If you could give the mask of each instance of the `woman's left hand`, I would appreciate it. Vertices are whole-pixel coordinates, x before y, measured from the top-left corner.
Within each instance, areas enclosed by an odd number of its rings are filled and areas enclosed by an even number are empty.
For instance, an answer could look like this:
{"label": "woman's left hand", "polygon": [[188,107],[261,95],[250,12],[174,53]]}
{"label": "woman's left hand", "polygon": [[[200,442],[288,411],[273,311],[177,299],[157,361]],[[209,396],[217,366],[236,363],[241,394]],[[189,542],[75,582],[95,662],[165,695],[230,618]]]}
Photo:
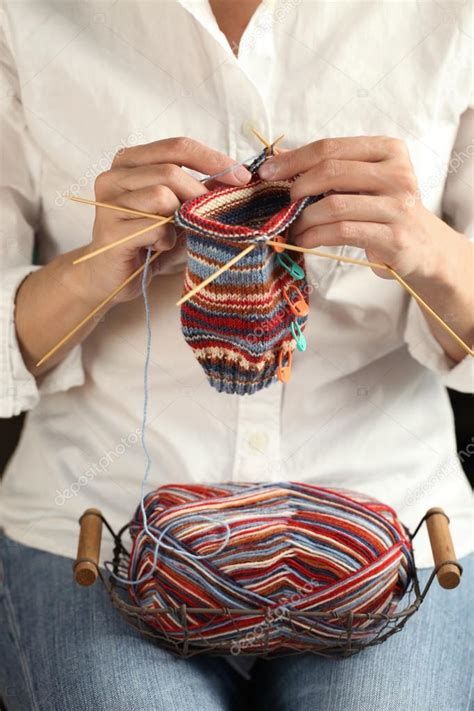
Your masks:
{"label": "woman's left hand", "polygon": [[[268,159],[259,170],[259,176],[269,180],[285,179],[297,176],[291,187],[291,200],[307,196],[331,193],[305,209],[290,230],[291,241],[306,247],[348,245],[364,249],[369,261],[388,265],[398,272],[471,347],[474,341],[473,296],[473,247],[469,240],[423,206],[407,148],[403,141],[385,136],[362,136],[319,140],[294,150],[285,151]],[[466,352],[425,312],[431,330],[447,354],[455,361],[461,360]],[[389,271],[373,268],[380,277],[393,277]]]}
{"label": "woman's left hand", "polygon": [[[419,198],[418,185],[405,143],[395,138],[362,136],[319,140],[295,150],[286,151],[266,161],[258,172],[262,178],[273,180],[298,176],[291,188],[291,200],[332,191],[330,195],[307,207],[290,231],[293,242],[305,247],[348,245],[365,249],[369,261],[387,264],[405,277],[422,278],[438,278],[438,272],[446,267],[447,240],[452,240],[455,232],[440,219],[423,207]],[[375,270],[381,277],[390,277],[390,272]]]}

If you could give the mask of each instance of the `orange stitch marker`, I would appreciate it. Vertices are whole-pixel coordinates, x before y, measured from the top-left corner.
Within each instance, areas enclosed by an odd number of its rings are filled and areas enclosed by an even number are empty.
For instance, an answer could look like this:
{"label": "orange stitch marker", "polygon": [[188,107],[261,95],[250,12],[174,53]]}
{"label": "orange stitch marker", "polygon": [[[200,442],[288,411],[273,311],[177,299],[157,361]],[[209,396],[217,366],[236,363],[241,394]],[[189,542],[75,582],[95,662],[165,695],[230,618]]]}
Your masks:
{"label": "orange stitch marker", "polygon": [[[279,353],[278,360],[277,377],[279,381],[284,383],[288,383],[291,377],[291,372],[293,352],[291,350],[284,352],[282,348]],[[287,364],[283,366],[283,359],[286,354],[287,358]]]}
{"label": "orange stitch marker", "polygon": [[275,252],[278,253],[282,253],[285,249],[285,245],[287,241],[288,232],[288,228],[286,228],[284,232],[274,237],[272,241],[275,242],[281,243],[282,246],[280,246],[272,245]]}
{"label": "orange stitch marker", "polygon": [[[283,292],[284,297],[287,302],[292,313],[297,317],[302,317],[306,316],[309,312],[309,306],[305,300],[303,295],[299,289],[295,284],[290,284],[284,287]],[[292,300],[292,296],[290,294],[291,290],[295,296],[296,294],[296,300]]]}

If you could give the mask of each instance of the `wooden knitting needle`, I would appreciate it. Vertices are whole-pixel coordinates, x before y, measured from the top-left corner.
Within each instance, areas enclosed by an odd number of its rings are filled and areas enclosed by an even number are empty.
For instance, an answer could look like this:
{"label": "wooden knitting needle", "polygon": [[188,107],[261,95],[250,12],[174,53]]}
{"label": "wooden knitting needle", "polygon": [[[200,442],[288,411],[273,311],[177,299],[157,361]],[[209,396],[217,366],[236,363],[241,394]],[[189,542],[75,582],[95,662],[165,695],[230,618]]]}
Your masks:
{"label": "wooden knitting needle", "polygon": [[160,221],[150,225],[147,227],[126,236],[120,239],[99,248],[73,261],[74,265],[84,262],[119,245],[123,244],[162,225],[172,221],[172,216],[167,218],[164,218]]}
{"label": "wooden knitting needle", "polygon": [[[38,367],[45,363],[56,352],[81,328],[89,321],[123,289],[135,278],[143,272],[145,264],[136,270],[116,288],[90,312],[54,346],[40,359],[36,365]],[[139,211],[135,211],[128,208],[124,208],[106,203],[79,198],[71,197],[72,200],[83,203],[120,211],[160,220],[162,220],[146,229],[153,229],[157,226],[174,220],[173,216],[166,218],[148,213],[144,214]],[[236,262],[256,247],[253,243],[247,247],[244,251],[233,260]],[[110,249],[117,245],[138,235],[140,233],[136,233],[106,246]],[[86,256],[90,258],[101,252],[105,251],[104,247]],[[269,143],[263,137],[259,139],[270,149],[273,145]],[[149,265],[161,254],[158,252],[153,255],[149,261]],[[85,259],[81,258],[73,263],[76,264]],[[281,140],[284,136],[280,136],[274,143]],[[217,272],[212,278],[219,276]],[[229,269],[230,264],[226,265]]]}
{"label": "wooden knitting needle", "polygon": [[168,219],[163,216],[147,212],[140,211],[107,203],[96,201],[75,196],[68,196],[68,200],[84,204],[92,205],[109,209],[144,217],[153,219],[157,220],[161,220]]}
{"label": "wooden knitting needle", "polygon": [[[199,292],[209,284],[257,247],[257,243],[252,243],[219,269],[190,291],[185,294],[175,305],[179,306],[186,302]],[[271,143],[266,140],[253,126],[251,129],[256,136],[265,146],[269,151],[274,151],[276,144],[284,138],[284,133]]]}
{"label": "wooden knitting needle", "polygon": [[[399,283],[437,322],[458,344],[467,354],[474,357],[474,350],[467,345],[451,328],[397,272],[389,266],[385,264],[351,258],[318,251],[313,249],[300,247],[295,245],[268,240],[265,244],[287,249],[337,261],[389,271]],[[258,245],[254,244],[248,247],[181,298],[176,305],[181,305],[198,293],[202,289],[223,273],[250,252],[251,248],[255,248]]]}
{"label": "wooden knitting needle", "polygon": [[[109,204],[102,202],[78,197],[70,195],[69,199],[76,202],[119,211],[126,213],[158,220],[155,224],[119,239],[84,255],[73,262],[74,265],[81,263],[112,249],[160,226],[174,221],[174,216],[170,216],[166,217]],[[251,129],[259,139],[268,149],[273,151],[277,143],[283,139],[284,133],[280,136],[272,143],[270,143],[260,135],[256,129]]]}
{"label": "wooden knitting needle", "polygon": [[389,268],[386,264],[372,262],[367,260],[363,260],[336,255],[309,248],[304,248],[296,245],[268,240],[265,244],[303,253],[311,254],[311,255],[352,264],[385,270],[389,270]]}
{"label": "wooden knitting needle", "polygon": [[178,307],[190,299],[218,277],[239,261],[245,256],[255,249],[256,245],[253,243],[248,246],[223,266],[200,283],[190,291],[185,294],[176,304]]}
{"label": "wooden knitting needle", "polygon": [[447,333],[451,335],[461,348],[469,355],[474,356],[474,350],[467,345],[451,328],[424,300],[395,270],[388,265],[380,263],[371,262],[367,260],[363,260],[330,254],[313,249],[300,247],[292,244],[276,242],[269,240],[265,243],[272,246],[283,247],[286,249],[347,263],[379,269],[390,272],[397,281],[437,322]]}
{"label": "wooden knitting needle", "polygon": [[282,134],[276,139],[271,143],[266,139],[253,127],[251,127],[251,130],[254,134],[262,143],[268,150],[274,151],[277,144],[284,138],[285,134]]}
{"label": "wooden knitting needle", "polygon": [[465,352],[471,356],[474,356],[474,350],[467,345],[451,328],[422,298],[396,271],[387,265],[387,269],[405,290],[428,312],[447,333],[451,335],[458,344]]}
{"label": "wooden knitting needle", "polygon": [[[105,306],[132,281],[144,271],[146,262],[139,267],[94,308],[73,328],[58,342],[36,363],[36,367],[39,367],[43,364],[61,348],[65,343],[97,314]],[[161,253],[156,251],[149,260],[149,265],[153,263]]]}
{"label": "wooden knitting needle", "polygon": [[[337,256],[332,254],[288,244],[276,242],[269,240],[264,243],[272,246],[283,247],[290,250],[311,254],[317,256],[364,266],[386,270],[389,268],[386,265],[347,257]],[[177,306],[181,305],[198,293],[202,289],[240,260],[258,246],[259,243],[252,243],[232,259],[198,285],[184,295],[176,304]]]}
{"label": "wooden knitting needle", "polygon": [[261,142],[267,149],[270,149],[271,145],[271,143],[261,135],[255,127],[250,127],[252,132]]}

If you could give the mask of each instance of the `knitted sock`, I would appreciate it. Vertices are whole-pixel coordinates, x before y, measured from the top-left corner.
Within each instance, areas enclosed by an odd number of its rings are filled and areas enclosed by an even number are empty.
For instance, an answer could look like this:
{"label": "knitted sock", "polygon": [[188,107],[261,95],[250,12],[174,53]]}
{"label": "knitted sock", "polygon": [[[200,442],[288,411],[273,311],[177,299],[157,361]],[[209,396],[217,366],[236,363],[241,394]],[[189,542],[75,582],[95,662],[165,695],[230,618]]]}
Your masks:
{"label": "knitted sock", "polygon": [[[311,196],[291,203],[289,190],[293,180],[263,181],[255,174],[246,186],[220,188],[183,204],[176,214],[176,223],[186,229],[188,258],[184,284],[185,294],[252,243],[256,243],[256,248],[181,306],[182,333],[205,371],[211,385],[221,392],[251,394],[269,385],[275,379],[280,351],[284,362],[296,345],[290,327],[295,318],[284,297],[284,288],[295,283],[303,294],[307,285],[305,276],[296,282],[289,272],[281,265],[273,248],[266,245],[266,240],[283,233],[307,205],[320,198]],[[248,168],[254,173],[266,157],[265,150]],[[293,260],[304,271],[304,257],[300,254]],[[307,316],[298,317],[299,328],[303,330]]]}

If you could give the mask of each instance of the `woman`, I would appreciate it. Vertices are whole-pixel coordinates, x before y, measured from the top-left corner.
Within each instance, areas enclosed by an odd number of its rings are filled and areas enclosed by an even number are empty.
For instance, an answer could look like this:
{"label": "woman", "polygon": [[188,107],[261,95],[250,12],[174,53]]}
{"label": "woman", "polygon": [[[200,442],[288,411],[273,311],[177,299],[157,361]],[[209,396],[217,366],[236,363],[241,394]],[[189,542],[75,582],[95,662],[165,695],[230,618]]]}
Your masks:
{"label": "woman", "polygon": [[[292,198],[337,191],[307,208],[291,230],[294,243],[391,264],[468,344],[473,344],[471,214],[472,112],[469,91],[469,32],[463,12],[437,3],[331,3],[240,0],[57,4],[49,1],[29,4],[7,2],[2,11],[2,134],[4,165],[2,176],[2,416],[29,411],[20,444],[2,481],[1,694],[7,709],[229,709],[247,705],[264,709],[465,709],[468,705],[469,581],[472,577],[470,492],[458,459],[445,384],[465,392],[472,386],[470,357],[385,274],[308,256],[307,267],[312,290],[307,352],[295,361],[292,379],[245,398],[214,392],[182,337],[175,303],[181,292],[185,249],[170,225],[157,227],[114,249],[74,266],[73,259],[151,225],[146,218],[70,203],[63,196],[72,193],[105,202],[164,215],[216,184],[198,180],[242,163],[260,150],[250,126],[273,138],[285,132],[284,152],[263,164],[259,174],[270,180],[297,175]],[[402,633],[352,659],[337,663],[310,655],[230,665],[224,658],[176,659],[128,630],[99,587],[82,591],[72,583],[71,560],[75,554],[78,516],[89,506],[100,507],[115,528],[123,525],[136,507],[144,464],[138,436],[143,400],[144,316],[138,279],[40,368],[35,364],[69,330],[142,263],[146,246],[160,251],[149,287],[153,329],[148,439],[153,465],[149,483],[297,480],[351,488],[381,499],[412,529],[431,505],[442,505],[449,514],[454,542],[465,571],[461,587],[448,593],[435,588]],[[432,561],[426,537],[414,549],[421,578],[426,581]],[[251,176],[241,164],[219,179],[227,185],[245,184]],[[101,559],[110,558],[111,542],[104,540]]]}

